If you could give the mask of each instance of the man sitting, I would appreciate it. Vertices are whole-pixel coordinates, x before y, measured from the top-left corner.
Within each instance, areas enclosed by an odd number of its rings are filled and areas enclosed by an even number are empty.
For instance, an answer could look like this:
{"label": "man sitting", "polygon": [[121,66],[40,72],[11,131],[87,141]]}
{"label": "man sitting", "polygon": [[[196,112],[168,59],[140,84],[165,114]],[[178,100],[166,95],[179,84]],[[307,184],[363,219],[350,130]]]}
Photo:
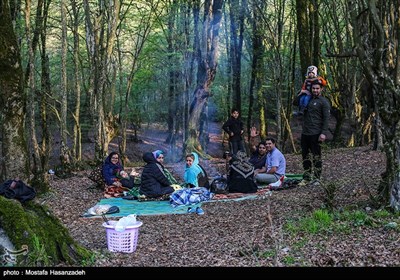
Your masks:
{"label": "man sitting", "polygon": [[261,184],[270,184],[278,181],[281,177],[285,175],[286,165],[286,161],[284,156],[276,147],[276,140],[270,137],[265,139],[265,145],[267,149],[267,155],[265,165],[260,169],[255,170],[255,177],[256,183]]}

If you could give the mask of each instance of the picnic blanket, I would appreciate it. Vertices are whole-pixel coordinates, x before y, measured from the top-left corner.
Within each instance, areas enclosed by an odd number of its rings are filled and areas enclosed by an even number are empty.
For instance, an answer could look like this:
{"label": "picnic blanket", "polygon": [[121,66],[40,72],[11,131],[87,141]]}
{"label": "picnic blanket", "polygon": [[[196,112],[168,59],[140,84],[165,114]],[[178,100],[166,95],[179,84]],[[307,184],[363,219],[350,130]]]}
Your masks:
{"label": "picnic blanket", "polygon": [[[266,194],[270,190],[266,189],[259,189],[256,193],[252,194],[232,193],[221,195],[214,195],[213,199],[208,201],[203,201],[196,204],[186,205],[176,207],[172,207],[169,201],[152,201],[140,202],[136,200],[128,200],[120,198],[114,198],[102,199],[95,205],[109,205],[116,206],[121,210],[117,213],[107,214],[107,217],[120,217],[127,216],[130,214],[137,214],[138,216],[155,215],[178,214],[187,214],[187,210],[189,206],[193,208],[201,205],[207,203],[221,202],[238,201],[250,199],[256,199]],[[302,175],[297,174],[286,174],[287,179],[297,178]],[[94,217],[101,218],[101,216],[84,215],[88,213],[85,213],[81,216],[90,218]]]}
{"label": "picnic blanket", "polygon": [[[271,188],[271,190],[276,191],[278,191],[292,188],[298,185],[296,184],[301,181],[303,176],[303,174],[293,174],[289,173],[291,174],[285,174],[285,178],[282,185],[280,187],[276,188]],[[258,187],[258,189],[262,189],[269,188],[269,184],[259,184]]]}
{"label": "picnic blanket", "polygon": [[[249,199],[255,199],[259,196],[255,194],[249,195],[244,194],[246,196],[232,198],[226,197],[220,198],[216,200],[212,200],[201,202],[196,204],[186,205],[176,207],[172,207],[169,201],[152,201],[140,202],[136,200],[127,200],[120,198],[116,198],[102,199],[95,205],[109,205],[116,206],[121,210],[117,213],[107,214],[107,217],[120,217],[127,216],[130,214],[136,214],[139,216],[154,215],[177,214],[187,214],[187,210],[189,206],[193,208],[200,206],[205,203],[208,203],[220,201],[239,201]],[[83,213],[82,217],[93,218],[101,218],[101,216],[97,216],[87,215],[87,213]]]}
{"label": "picnic blanket", "polygon": [[[119,207],[120,211],[119,213],[107,214],[107,217],[120,217],[127,216],[130,214],[136,214],[140,216],[149,215],[175,214],[186,214],[188,207],[181,207],[173,208],[169,201],[152,201],[140,202],[136,200],[128,200],[120,198],[109,198],[107,199],[102,199],[95,205],[103,205],[107,204]],[[201,203],[198,203],[197,206],[201,206]],[[99,217],[97,216],[91,216],[88,218],[95,217]]]}

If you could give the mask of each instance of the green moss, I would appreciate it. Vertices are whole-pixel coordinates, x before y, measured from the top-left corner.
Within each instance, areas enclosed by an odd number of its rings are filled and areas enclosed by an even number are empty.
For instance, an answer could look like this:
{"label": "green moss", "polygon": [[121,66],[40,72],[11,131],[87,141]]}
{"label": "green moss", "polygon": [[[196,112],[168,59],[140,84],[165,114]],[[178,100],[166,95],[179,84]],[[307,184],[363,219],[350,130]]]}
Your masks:
{"label": "green moss", "polygon": [[35,203],[31,201],[23,205],[17,201],[0,197],[0,222],[16,249],[21,248],[23,244],[28,246],[29,254],[36,255],[38,260],[36,264],[25,260],[20,263],[20,265],[54,265],[63,262],[74,265],[82,263],[82,260],[90,258],[91,252],[76,243],[69,234],[68,230],[64,227],[56,217],[52,215],[46,207]]}

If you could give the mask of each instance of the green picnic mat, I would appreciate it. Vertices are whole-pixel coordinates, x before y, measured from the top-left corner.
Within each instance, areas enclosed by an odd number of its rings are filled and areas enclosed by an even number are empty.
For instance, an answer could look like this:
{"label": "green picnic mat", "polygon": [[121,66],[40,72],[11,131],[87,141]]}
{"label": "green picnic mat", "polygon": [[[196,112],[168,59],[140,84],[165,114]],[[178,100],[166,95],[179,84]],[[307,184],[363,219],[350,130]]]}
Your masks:
{"label": "green picnic mat", "polygon": [[[107,214],[107,217],[119,217],[128,216],[129,214],[146,215],[151,215],[174,214],[186,214],[188,207],[194,207],[201,206],[201,203],[196,204],[187,206],[182,206],[174,208],[171,205],[169,201],[150,201],[140,202],[136,200],[128,200],[120,198],[110,198],[106,199],[102,199],[95,205],[104,205],[106,204],[119,207],[120,212],[112,214]],[[102,217],[100,216],[87,216],[90,217]]]}
{"label": "green picnic mat", "polygon": [[[107,214],[107,217],[121,217],[126,216],[130,214],[145,215],[153,215],[176,214],[187,214],[188,207],[195,207],[200,206],[204,203],[212,202],[214,203],[221,202],[234,201],[238,201],[250,199],[255,199],[259,196],[255,194],[253,195],[244,195],[243,197],[212,200],[190,205],[184,205],[176,207],[177,208],[172,207],[169,201],[150,201],[140,202],[136,200],[128,200],[120,198],[114,198],[102,199],[95,205],[103,205],[107,204],[119,207],[120,211],[119,213]],[[286,174],[287,179],[302,179],[302,174]],[[86,213],[81,216],[88,217],[102,217],[100,216],[91,216]]]}
{"label": "green picnic mat", "polygon": [[[202,202],[195,204],[178,206],[177,208],[172,207],[169,201],[150,201],[140,202],[136,200],[128,200],[120,198],[114,198],[102,199],[95,205],[104,205],[106,204],[119,207],[120,212],[112,214],[107,214],[107,217],[120,217],[127,216],[130,214],[136,214],[140,216],[151,215],[178,214],[187,214],[188,207],[196,208],[204,203],[212,202],[216,203],[216,202],[239,201],[249,199],[255,199],[259,196],[255,195],[248,195],[243,197],[238,198],[211,200]],[[90,218],[97,217],[97,218],[102,216],[93,216],[85,213],[81,216]]]}
{"label": "green picnic mat", "polygon": [[302,180],[303,178],[303,174],[285,174],[286,179],[297,179]]}
{"label": "green picnic mat", "polygon": [[[289,173],[290,174],[285,174],[285,180],[294,179],[298,180],[302,180],[303,178],[303,174],[299,174]],[[259,184],[258,187],[259,189],[263,189],[268,187],[269,184]]]}

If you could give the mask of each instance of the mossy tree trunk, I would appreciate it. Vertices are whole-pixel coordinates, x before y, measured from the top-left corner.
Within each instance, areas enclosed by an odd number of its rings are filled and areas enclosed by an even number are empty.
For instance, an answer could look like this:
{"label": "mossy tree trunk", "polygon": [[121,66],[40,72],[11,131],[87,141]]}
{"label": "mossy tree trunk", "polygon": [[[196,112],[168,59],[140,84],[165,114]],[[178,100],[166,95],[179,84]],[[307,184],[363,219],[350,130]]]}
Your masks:
{"label": "mossy tree trunk", "polygon": [[[382,198],[382,204],[389,204],[395,210],[400,211],[400,114],[398,108],[400,101],[400,54],[397,46],[400,38],[400,26],[398,22],[398,17],[385,17],[393,11],[399,11],[400,5],[398,0],[390,0],[386,1],[384,6],[380,1],[370,0],[364,3],[360,3],[356,1],[349,1],[356,51],[363,69],[363,72],[371,86],[375,109],[377,124],[375,124],[377,131],[376,136],[382,137],[383,146],[383,150],[386,155],[386,170],[382,175],[382,179],[379,188],[379,194],[378,198]],[[364,30],[370,30],[367,35]]]}
{"label": "mossy tree trunk", "polygon": [[18,260],[18,264],[24,266],[50,266],[65,262],[71,265],[78,265],[89,258],[91,254],[88,250],[77,244],[70,236],[67,229],[61,224],[57,218],[50,214],[50,211],[43,206],[35,203],[31,201],[24,204],[12,199],[7,199],[0,196],[0,224],[7,233],[16,250],[21,249],[25,244],[28,248],[28,253],[25,257],[20,256]]}
{"label": "mossy tree trunk", "polygon": [[[0,96],[2,104],[1,125],[3,138],[2,145],[2,155],[4,159],[2,163],[1,180],[18,177],[26,182],[29,178],[28,153],[24,130],[25,116],[24,112],[25,100],[23,85],[23,75],[19,48],[11,20],[9,2],[2,0],[0,5]],[[27,265],[46,265],[57,264],[64,261],[71,264],[77,264],[81,259],[89,257],[90,252],[76,244],[67,231],[55,216],[51,215],[47,209],[33,202],[29,202],[23,205],[19,201],[7,199],[0,195],[0,224],[10,238],[14,246],[19,250],[23,245],[27,245],[30,252]]]}
{"label": "mossy tree trunk", "polygon": [[24,110],[23,75],[21,62],[19,48],[12,24],[8,1],[0,1],[0,95],[2,107],[1,114],[2,138],[2,156],[5,160],[2,160],[1,179],[4,180],[10,178],[19,177],[22,179],[28,179],[29,174],[28,161],[28,154],[26,146],[26,140],[24,136],[24,125],[25,117]]}

